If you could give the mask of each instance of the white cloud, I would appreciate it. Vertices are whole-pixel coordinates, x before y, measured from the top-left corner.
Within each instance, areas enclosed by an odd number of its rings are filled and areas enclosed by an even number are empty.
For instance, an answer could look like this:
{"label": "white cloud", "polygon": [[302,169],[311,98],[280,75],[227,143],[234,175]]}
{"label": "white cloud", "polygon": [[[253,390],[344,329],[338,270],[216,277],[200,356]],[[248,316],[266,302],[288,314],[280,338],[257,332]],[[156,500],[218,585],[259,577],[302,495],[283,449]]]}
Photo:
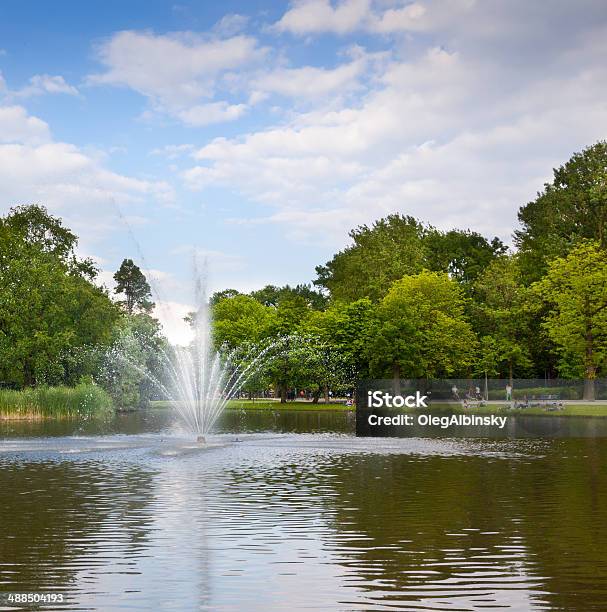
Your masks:
{"label": "white cloud", "polygon": [[402,7],[389,9],[379,15],[372,17],[370,21],[370,29],[382,33],[386,33],[411,30],[422,29],[423,23],[423,18],[427,15],[427,10],[425,6],[419,2],[415,2]]}
{"label": "white cloud", "polygon": [[194,338],[194,333],[189,324],[183,320],[187,315],[195,310],[195,306],[185,303],[170,301],[157,304],[153,310],[152,315],[159,320],[163,328],[163,332],[172,344],[183,346],[187,346]]}
{"label": "white cloud", "polygon": [[301,35],[313,33],[332,32],[339,34],[349,33],[359,28],[368,16],[371,4],[369,0],[342,0],[334,5],[328,0],[300,0],[293,3],[291,7],[274,26],[275,30]]}
{"label": "white cloud", "polygon": [[299,240],[334,244],[345,239],[345,228],[397,211],[415,215],[442,227],[469,227],[508,239],[516,223],[516,209],[532,198],[551,173],[551,168],[568,158],[575,150],[607,136],[607,111],[603,103],[607,93],[607,68],[602,61],[605,37],[592,28],[569,49],[564,48],[548,67],[521,66],[515,72],[497,47],[473,54],[467,46],[463,51],[434,47],[377,66],[375,85],[336,109],[326,104],[328,96],[323,96],[312,110],[291,114],[289,122],[232,138],[216,138],[192,154],[198,163],[181,174],[192,190],[221,185],[265,206],[265,212],[232,222],[276,223],[286,227],[289,235]]}
{"label": "white cloud", "polygon": [[367,0],[295,0],[289,9],[273,27],[275,31],[291,33],[297,35],[306,35],[328,33],[344,35],[359,31],[386,34],[437,30],[447,27],[460,19],[465,18],[469,11],[477,4],[476,0],[421,0],[412,2],[405,0],[386,2]]}
{"label": "white cloud", "polygon": [[226,37],[235,35],[245,29],[249,21],[249,17],[239,14],[227,14],[214,26],[213,30],[220,35]]}
{"label": "white cloud", "polygon": [[231,105],[225,102],[214,102],[205,104],[196,105],[176,113],[177,117],[190,126],[199,127],[211,124],[235,120],[241,117],[247,110],[246,104],[237,104]]}
{"label": "white cloud", "polygon": [[30,116],[24,108],[20,106],[0,106],[0,143],[17,143],[38,144],[50,141],[50,130],[48,124],[38,118]]}
{"label": "white cloud", "polygon": [[27,86],[10,94],[16,98],[24,98],[46,94],[65,94],[75,96],[79,95],[78,88],[68,84],[62,76],[58,75],[53,76],[46,74],[32,76]]}
{"label": "white cloud", "polygon": [[195,148],[193,144],[182,144],[178,145],[166,145],[163,147],[156,148],[150,151],[150,155],[164,156],[165,157],[172,160],[189,153]]}
{"label": "white cloud", "polygon": [[98,48],[98,58],[107,67],[105,72],[87,77],[90,84],[105,84],[129,87],[150,99],[153,110],[167,113],[195,126],[235,119],[242,115],[246,108],[243,104],[233,104],[223,101],[208,102],[216,97],[222,78],[227,78],[230,71],[257,63],[266,56],[266,50],[260,47],[253,37],[242,35],[227,37],[205,37],[189,32],[158,35],[148,32],[123,31],[114,35]]}
{"label": "white cloud", "polygon": [[360,58],[332,69],[327,69],[308,66],[297,68],[284,68],[275,70],[259,77],[253,81],[252,86],[259,92],[269,92],[296,98],[314,98],[335,93],[344,93],[357,86],[359,78],[365,69],[366,61]]}
{"label": "white cloud", "polygon": [[87,241],[96,240],[112,230],[116,214],[115,205],[128,207],[144,205],[150,201],[164,203],[172,201],[174,195],[171,187],[164,182],[140,179],[111,171],[103,166],[101,160],[88,154],[73,144],[53,141],[47,124],[34,116],[30,116],[22,107],[0,107],[0,200],[3,212],[13,205],[36,202],[44,204],[54,213],[65,217],[67,224]]}
{"label": "white cloud", "polygon": [[223,252],[222,251],[207,249],[192,245],[182,245],[170,251],[172,255],[187,255],[189,259],[197,262],[197,265],[202,265],[203,268],[210,267],[215,271],[232,271],[243,270],[245,262],[241,256]]}

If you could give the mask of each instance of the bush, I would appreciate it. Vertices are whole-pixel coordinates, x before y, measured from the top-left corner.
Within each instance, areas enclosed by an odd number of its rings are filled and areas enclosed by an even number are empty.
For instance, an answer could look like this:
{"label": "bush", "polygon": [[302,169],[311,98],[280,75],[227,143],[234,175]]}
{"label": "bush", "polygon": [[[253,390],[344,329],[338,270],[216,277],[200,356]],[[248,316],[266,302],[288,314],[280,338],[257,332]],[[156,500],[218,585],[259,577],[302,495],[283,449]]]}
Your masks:
{"label": "bush", "polygon": [[18,391],[14,390],[0,390],[0,418],[61,418],[103,416],[111,413],[113,406],[111,398],[107,392],[97,385],[89,383],[82,383],[74,387],[43,387],[29,388]]}

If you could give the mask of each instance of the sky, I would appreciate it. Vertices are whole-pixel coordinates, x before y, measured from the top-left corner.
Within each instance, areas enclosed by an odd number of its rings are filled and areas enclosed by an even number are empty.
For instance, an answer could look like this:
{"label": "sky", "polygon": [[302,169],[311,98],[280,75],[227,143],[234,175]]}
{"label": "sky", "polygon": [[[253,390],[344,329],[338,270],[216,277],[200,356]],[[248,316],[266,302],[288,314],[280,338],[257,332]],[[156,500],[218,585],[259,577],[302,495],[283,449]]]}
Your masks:
{"label": "sky", "polygon": [[156,311],[172,341],[185,342],[188,330],[180,318],[192,308],[193,259],[202,260],[210,291],[227,288],[250,291],[268,284],[294,284],[313,281],[316,267],[348,244],[348,230],[391,213],[411,214],[441,229],[470,229],[511,242],[519,207],[535,197],[556,167],[582,148],[607,137],[607,4],[602,0],[502,0],[332,0],[185,2],[107,0],[103,2],[3,0],[0,4],[0,215],[16,204],[42,203],[80,236],[79,253],[96,259],[101,281],[111,290],[112,276],[124,258],[131,258],[145,270],[163,307]]}

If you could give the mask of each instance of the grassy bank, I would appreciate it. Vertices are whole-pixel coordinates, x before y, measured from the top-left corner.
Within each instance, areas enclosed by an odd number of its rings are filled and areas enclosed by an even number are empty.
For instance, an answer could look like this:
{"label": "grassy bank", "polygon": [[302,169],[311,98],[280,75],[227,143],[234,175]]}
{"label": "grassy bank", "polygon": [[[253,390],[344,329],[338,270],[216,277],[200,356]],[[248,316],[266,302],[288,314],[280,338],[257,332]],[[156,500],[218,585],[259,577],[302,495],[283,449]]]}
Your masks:
{"label": "grassy bank", "polygon": [[[291,401],[282,404],[276,400],[268,400],[261,399],[257,400],[230,400],[227,405],[226,409],[231,410],[260,410],[264,411],[269,410],[325,411],[343,411],[354,410],[354,407],[348,407],[343,403],[320,403],[314,404],[310,402],[295,401]],[[172,402],[164,401],[153,401],[150,405],[154,408],[167,408],[171,406]]]}
{"label": "grassy bank", "polygon": [[[441,412],[476,414],[531,415],[538,416],[570,416],[607,417],[607,403],[603,402],[598,403],[571,403],[558,410],[547,410],[543,407],[533,407],[521,409],[512,409],[502,402],[479,406],[473,406],[469,408],[464,408],[460,405],[454,403],[444,404],[434,404],[427,410]],[[308,411],[347,411],[355,410],[355,406],[347,406],[343,403],[320,403],[314,404],[310,402],[292,401],[282,404],[276,400],[230,400],[227,405],[227,410],[257,410],[264,411],[271,410],[278,411],[285,410]],[[155,401],[150,404],[155,408],[169,408],[173,402],[164,401]],[[420,410],[411,409],[415,412]]]}
{"label": "grassy bank", "polygon": [[607,403],[602,402],[600,403],[581,403],[569,404],[565,403],[563,407],[557,410],[547,410],[543,407],[513,408],[508,407],[505,403],[492,403],[482,406],[472,406],[468,408],[464,408],[460,405],[451,403],[452,404],[440,405],[435,404],[428,410],[443,412],[474,414],[526,415],[541,416],[573,416],[596,417],[607,417]]}
{"label": "grassy bank", "polygon": [[84,416],[103,416],[112,412],[112,400],[105,390],[94,384],[82,384],[75,387],[46,387],[28,388],[20,391],[12,390],[0,390],[0,419],[17,419],[32,420],[50,418],[70,418]]}

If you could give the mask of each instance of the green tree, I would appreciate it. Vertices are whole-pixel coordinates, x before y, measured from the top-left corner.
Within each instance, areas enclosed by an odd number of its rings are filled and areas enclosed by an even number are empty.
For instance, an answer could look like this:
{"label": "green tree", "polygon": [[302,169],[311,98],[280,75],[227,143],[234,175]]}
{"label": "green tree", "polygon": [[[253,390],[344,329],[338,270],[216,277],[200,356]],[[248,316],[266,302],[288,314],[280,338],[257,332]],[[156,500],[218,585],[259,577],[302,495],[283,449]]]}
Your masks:
{"label": "green tree", "polygon": [[78,240],[41,206],[13,208],[8,216],[0,220],[0,380],[18,385],[75,383],[74,376],[91,374],[75,363],[73,352],[91,345],[104,345],[111,341],[111,330],[120,313],[104,291],[90,282],[96,272],[90,262],[78,260],[74,252]]}
{"label": "green tree", "polygon": [[124,259],[119,269],[114,275],[114,279],[117,283],[114,291],[117,294],[124,294],[125,299],[119,303],[123,305],[127,313],[131,315],[137,312],[150,312],[154,306],[151,300],[151,289],[141,269],[130,259]]}
{"label": "green tree", "polygon": [[302,379],[301,340],[297,334],[304,324],[311,311],[307,302],[302,296],[289,292],[281,294],[275,313],[275,317],[272,327],[272,335],[280,344],[281,348],[268,364],[267,371],[273,382],[282,404],[286,401],[288,389],[298,383],[304,387],[305,383]]}
{"label": "green tree", "polygon": [[477,344],[476,336],[464,315],[465,300],[461,287],[445,273],[424,271],[417,275],[406,276],[394,283],[377,308],[377,320],[373,339],[368,345],[368,353],[372,371],[379,376],[384,376],[389,372],[397,382],[401,376],[416,378],[448,377],[458,374],[466,374],[472,364]]}
{"label": "green tree", "polygon": [[111,345],[104,354],[102,363],[97,375],[97,380],[111,395],[117,409],[129,409],[148,406],[150,400],[159,393],[158,383],[164,384],[165,367],[166,363],[161,356],[169,350],[168,342],[161,332],[161,327],[159,321],[145,313],[121,316],[113,331],[114,339]]}
{"label": "green tree", "polygon": [[333,299],[351,301],[366,297],[376,302],[386,294],[391,284],[404,276],[418,273],[423,269],[446,272],[467,288],[493,259],[505,252],[506,248],[498,238],[493,238],[490,242],[478,233],[467,230],[454,230],[443,232],[423,224],[412,217],[395,214],[375,222],[371,227],[364,225],[349,232],[354,243],[335,255],[332,260],[323,266],[317,266],[316,271],[318,276],[315,284],[328,289]]}
{"label": "green tree", "polygon": [[326,307],[328,300],[321,292],[313,289],[310,284],[300,284],[293,287],[287,285],[283,287],[279,287],[274,285],[267,285],[261,289],[251,292],[250,295],[264,305],[277,307],[281,298],[288,295],[297,296],[303,298],[309,307],[317,310],[321,310]]}
{"label": "green tree", "polygon": [[321,343],[330,347],[339,355],[342,371],[342,383],[352,389],[358,379],[369,375],[367,347],[372,338],[376,306],[367,298],[351,302],[334,302],[326,310],[312,312],[303,325],[302,334],[319,339]]}
{"label": "green tree", "polygon": [[523,227],[515,232],[515,242],[520,251],[522,268],[525,278],[529,281],[539,280],[546,271],[550,260],[558,256],[565,256],[570,249],[581,240],[594,240],[603,249],[607,248],[607,142],[600,141],[578,153],[574,154],[568,162],[556,169],[551,183],[547,183],[537,197],[519,210],[518,217]]}
{"label": "green tree", "polygon": [[550,311],[543,324],[544,329],[560,349],[562,358],[560,366],[563,373],[570,375],[583,375],[585,381],[584,390],[584,399],[591,400],[595,399],[595,389],[594,380],[605,364],[607,357],[607,253],[598,242],[588,241],[578,245],[565,257],[557,258],[550,263],[547,275],[532,287],[550,306]]}
{"label": "green tree", "polygon": [[431,229],[423,240],[426,247],[426,265],[430,270],[447,272],[451,277],[468,289],[472,284],[495,259],[507,252],[507,247],[496,237],[489,241],[478,233],[467,230],[452,230],[445,232]]}
{"label": "green tree", "polygon": [[230,297],[224,298],[215,303],[212,310],[213,322],[213,333],[214,343],[217,348],[224,346],[234,349],[258,343],[271,335],[276,321],[276,314],[274,309],[264,306],[252,297],[240,294]]}
{"label": "green tree", "polygon": [[260,303],[265,306],[271,306],[276,307],[278,303],[281,293],[281,288],[275,285],[268,285],[258,290],[252,291],[249,295]]}
{"label": "green tree", "polygon": [[13,207],[1,222],[5,229],[39,251],[53,256],[60,261],[72,272],[92,280],[97,275],[97,271],[92,260],[88,258],[84,259],[78,258],[75,252],[78,241],[77,237],[67,228],[63,226],[62,220],[49,214],[47,209],[43,206],[33,204]]}
{"label": "green tree", "polygon": [[241,295],[240,292],[234,289],[227,289],[213,293],[209,301],[209,305],[212,307],[223,299],[236,297],[237,295]]}
{"label": "green tree", "polygon": [[[516,367],[526,371],[533,367],[529,347],[531,343],[531,314],[527,306],[529,299],[529,290],[522,285],[517,257],[502,256],[491,263],[484,271],[473,285],[474,301],[470,309],[473,313],[477,331],[482,337],[481,348],[489,353],[485,357],[481,357],[483,371],[500,369],[504,365],[512,386],[514,373]],[[492,367],[487,365],[493,361]]]}
{"label": "green tree", "polygon": [[353,301],[367,297],[374,301],[381,299],[386,293],[392,282],[406,275],[420,272],[423,267],[426,255],[423,240],[426,230],[420,222],[411,217],[394,214],[377,221],[371,226],[363,225],[353,230],[348,234],[354,243],[338,253],[325,265],[316,267],[317,276],[316,285],[326,288],[334,300]]}

